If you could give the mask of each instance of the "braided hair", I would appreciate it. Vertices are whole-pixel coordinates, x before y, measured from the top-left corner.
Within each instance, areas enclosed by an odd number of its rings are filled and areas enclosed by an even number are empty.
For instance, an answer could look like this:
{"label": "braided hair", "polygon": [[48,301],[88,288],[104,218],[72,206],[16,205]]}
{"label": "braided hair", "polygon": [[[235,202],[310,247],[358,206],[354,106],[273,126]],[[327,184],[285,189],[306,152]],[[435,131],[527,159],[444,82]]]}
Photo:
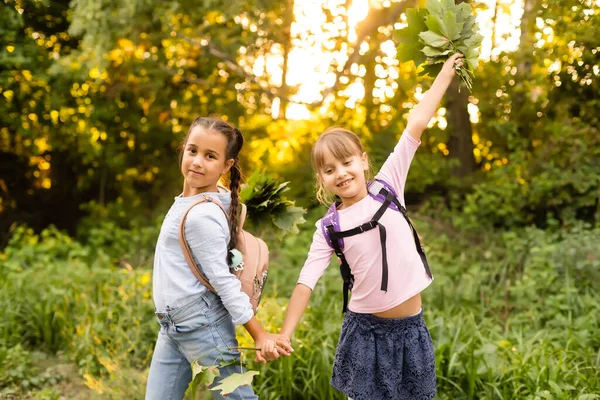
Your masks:
{"label": "braided hair", "polygon": [[[239,222],[240,196],[239,197],[241,179],[242,179],[238,156],[242,148],[244,141],[241,131],[226,121],[219,118],[207,117],[198,117],[192,123],[182,143],[181,149],[185,148],[188,139],[194,127],[198,126],[208,130],[220,133],[225,137],[227,142],[226,149],[226,160],[234,159],[234,162],[230,169],[229,186],[231,201],[229,213],[230,240],[228,246],[227,259],[227,263],[231,265],[233,255],[229,252],[237,246],[237,234]],[[180,153],[179,161],[181,166],[182,158],[182,153]]]}

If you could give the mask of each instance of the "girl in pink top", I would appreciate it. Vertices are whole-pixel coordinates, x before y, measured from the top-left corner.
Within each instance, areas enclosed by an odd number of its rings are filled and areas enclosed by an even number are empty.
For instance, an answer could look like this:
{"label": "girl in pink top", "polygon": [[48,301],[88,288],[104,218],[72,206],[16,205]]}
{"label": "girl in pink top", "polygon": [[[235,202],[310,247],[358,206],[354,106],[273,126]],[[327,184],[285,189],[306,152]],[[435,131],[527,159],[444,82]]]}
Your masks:
{"label": "girl in pink top", "polygon": [[[355,400],[402,399],[432,399],[436,393],[435,359],[432,341],[423,319],[420,294],[432,280],[425,258],[417,249],[411,226],[401,212],[388,209],[380,215],[377,226],[382,225],[384,230],[372,229],[344,238],[343,254],[350,268],[353,279],[351,286],[352,293],[341,331],[336,353],[331,381],[332,386]],[[357,136],[348,130],[331,127],[320,136],[312,151],[312,160],[318,183],[317,198],[325,204],[327,194],[337,195],[338,231],[347,231],[370,222],[383,204],[369,195],[365,175],[369,168],[367,156]],[[399,205],[404,206],[404,186],[411,161],[420,143],[420,139],[455,74],[454,65],[462,65],[461,54],[455,54],[449,58],[421,101],[410,113],[407,126],[394,150],[375,178],[387,183],[398,196]],[[313,289],[329,263],[335,251],[329,245],[320,220],[317,224],[309,254],[291,298],[281,332],[287,339],[291,337],[307,305]]]}

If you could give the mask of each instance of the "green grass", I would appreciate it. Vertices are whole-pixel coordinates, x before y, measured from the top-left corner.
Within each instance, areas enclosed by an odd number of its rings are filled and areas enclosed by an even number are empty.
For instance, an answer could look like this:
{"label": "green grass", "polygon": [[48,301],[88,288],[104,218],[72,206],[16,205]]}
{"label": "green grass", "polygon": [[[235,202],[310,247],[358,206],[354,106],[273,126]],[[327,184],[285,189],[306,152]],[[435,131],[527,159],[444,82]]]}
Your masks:
{"label": "green grass", "polygon": [[[567,231],[543,231],[535,229],[481,234],[476,236],[433,228],[418,221],[436,280],[423,294],[425,316],[436,347],[438,399],[598,399],[600,391],[600,296],[597,283],[600,279],[600,229],[576,225]],[[0,393],[30,393],[33,388],[49,398],[57,397],[42,372],[31,367],[35,350],[50,354],[61,352],[74,363],[80,376],[102,398],[142,398],[158,325],[154,320],[148,255],[152,229],[145,229],[142,241],[130,231],[131,241],[110,242],[111,231],[97,232],[93,244],[81,244],[52,229],[37,236],[23,228],[16,231],[11,242],[0,257],[0,371],[21,371],[12,376],[0,374]],[[244,355],[251,367],[261,371],[253,385],[263,399],[344,399],[328,385],[341,321],[341,283],[336,266],[328,269],[313,294],[309,308],[298,328],[294,340],[295,354],[289,358],[282,358],[263,367],[252,363],[252,353]],[[271,242],[271,271],[269,285],[258,316],[268,329],[278,329],[311,240],[314,225],[306,223],[300,235],[288,237],[282,244]],[[140,252],[143,265],[130,265],[140,243],[148,243]],[[240,341],[245,344],[249,339],[240,329]],[[35,382],[35,388],[23,386],[24,381]],[[127,261],[120,260],[117,254],[128,254]],[[116,237],[129,237],[121,232]]]}

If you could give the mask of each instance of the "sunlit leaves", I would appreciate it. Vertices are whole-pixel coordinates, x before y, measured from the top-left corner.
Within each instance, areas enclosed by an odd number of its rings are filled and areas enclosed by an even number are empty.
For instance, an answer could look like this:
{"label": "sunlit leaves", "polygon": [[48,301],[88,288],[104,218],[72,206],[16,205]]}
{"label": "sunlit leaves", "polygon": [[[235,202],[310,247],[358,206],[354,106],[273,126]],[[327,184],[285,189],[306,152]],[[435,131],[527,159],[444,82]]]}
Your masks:
{"label": "sunlit leaves", "polygon": [[298,225],[304,222],[303,216],[305,212],[304,208],[296,207],[293,202],[286,198],[283,194],[289,190],[289,182],[281,182],[263,171],[256,170],[250,177],[241,192],[241,201],[246,204],[248,209],[248,219],[252,224],[255,229],[275,229],[276,234],[280,237],[286,234],[298,234]]}
{"label": "sunlit leaves", "polygon": [[450,55],[460,52],[465,56],[465,66],[456,68],[458,74],[469,89],[471,89],[474,69],[478,62],[478,53],[477,49],[481,44],[482,37],[474,30],[475,24],[475,17],[472,13],[470,5],[463,3],[455,5],[453,0],[427,0],[426,9],[409,9],[407,12],[408,26],[395,34],[396,38],[400,43],[398,47],[398,58],[402,61],[413,60],[417,66],[423,64],[423,73],[435,76],[441,69],[442,64]]}
{"label": "sunlit leaves", "polygon": [[419,33],[425,31],[427,28],[424,21],[427,12],[423,9],[408,9],[406,14],[408,23],[408,27],[394,32],[395,39],[399,42],[398,51],[398,56],[399,60],[404,62],[412,60],[417,66],[425,62],[426,57],[419,51],[422,47],[418,39]]}

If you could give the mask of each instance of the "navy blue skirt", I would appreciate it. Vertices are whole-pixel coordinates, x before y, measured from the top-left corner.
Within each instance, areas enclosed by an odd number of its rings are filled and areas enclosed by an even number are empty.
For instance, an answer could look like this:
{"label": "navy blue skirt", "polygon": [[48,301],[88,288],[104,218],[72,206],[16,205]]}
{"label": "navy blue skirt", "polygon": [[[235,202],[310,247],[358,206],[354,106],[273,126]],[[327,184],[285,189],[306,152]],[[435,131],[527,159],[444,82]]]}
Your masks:
{"label": "navy blue skirt", "polygon": [[386,319],[367,314],[361,314],[348,311],[344,320],[336,352],[331,382],[332,386],[354,400],[405,399],[417,400],[424,399],[432,399],[436,394],[435,356],[431,337],[425,323],[422,312],[414,316],[395,319]]}

